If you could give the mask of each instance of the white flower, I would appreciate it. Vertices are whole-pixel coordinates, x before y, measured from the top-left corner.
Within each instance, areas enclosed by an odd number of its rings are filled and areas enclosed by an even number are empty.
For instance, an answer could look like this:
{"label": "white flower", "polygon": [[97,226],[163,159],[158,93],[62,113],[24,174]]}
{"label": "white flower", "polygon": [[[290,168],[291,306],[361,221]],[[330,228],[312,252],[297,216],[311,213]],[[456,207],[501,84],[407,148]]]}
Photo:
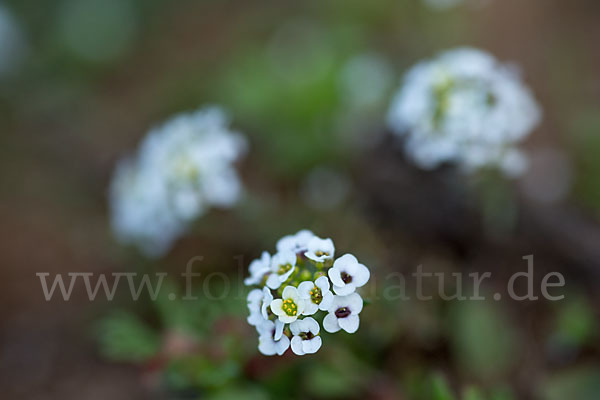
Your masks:
{"label": "white flower", "polygon": [[443,53],[433,60],[418,63],[405,76],[403,85],[394,98],[387,117],[389,127],[396,134],[403,137],[406,154],[421,168],[432,169],[446,162],[454,162],[468,172],[487,166],[494,166],[513,174],[518,173],[523,162],[514,158],[516,167],[502,165],[506,162],[506,153],[511,151],[516,144],[530,133],[539,122],[541,113],[529,89],[522,84],[518,74],[513,67],[500,64],[489,54],[479,50],[468,48],[460,48]]}
{"label": "white flower", "polygon": [[281,322],[286,323],[294,322],[304,311],[305,307],[305,301],[300,296],[296,287],[288,286],[284,288],[281,299],[274,299],[271,303],[271,309]]}
{"label": "white flower", "polygon": [[263,323],[257,326],[257,330],[259,333],[259,344],[258,348],[261,353],[268,356],[274,355],[276,354],[281,355],[289,348],[290,344],[289,338],[283,334],[284,323],[278,320],[274,321],[265,320]]}
{"label": "white flower", "polygon": [[295,271],[297,259],[296,253],[289,251],[283,251],[274,255],[271,261],[271,268],[270,266],[271,273],[267,279],[266,285],[273,290],[278,289],[291,275]]}
{"label": "white flower", "polygon": [[298,293],[300,294],[301,298],[305,300],[305,309],[303,313],[305,315],[314,315],[319,309],[324,311],[328,310],[333,300],[333,294],[330,290],[330,284],[328,278],[325,276],[321,276],[313,282],[307,281],[302,282],[298,287]]}
{"label": "white flower", "polygon": [[312,237],[307,244],[308,251],[303,254],[308,258],[317,262],[323,262],[326,260],[333,259],[335,250],[333,241],[330,239],[322,239],[316,236]]}
{"label": "white flower", "polygon": [[134,244],[147,256],[156,257],[165,253],[183,230],[181,222],[170,212],[166,199],[165,187],[160,180],[158,176],[138,167],[133,159],[125,159],[118,164],[111,182],[109,193],[111,212],[111,225],[116,237],[121,243]]}
{"label": "white flower", "polygon": [[319,335],[320,327],[317,321],[311,317],[307,317],[301,320],[297,320],[290,324],[290,329],[293,335],[291,342],[292,351],[297,355],[312,354],[317,352],[320,348],[322,344],[322,339]]}
{"label": "white flower", "polygon": [[247,297],[247,304],[249,311],[249,315],[247,318],[248,323],[254,326],[258,326],[268,319],[268,317],[264,317],[262,312],[262,308],[264,296],[263,290],[259,289],[254,289],[250,291]]}
{"label": "white flower", "polygon": [[359,315],[363,307],[363,301],[358,293],[353,293],[346,296],[335,296],[333,301],[328,311],[329,312],[323,321],[323,327],[327,332],[334,333],[342,329],[349,333],[353,333],[357,331],[360,322]]}
{"label": "white flower", "polygon": [[352,254],[345,254],[345,255],[337,259],[328,271],[329,278],[333,284],[333,291],[338,295],[347,295],[355,291],[356,288],[361,287],[366,284],[370,277],[370,272],[368,268],[362,264],[358,263],[357,259]]}
{"label": "white flower", "polygon": [[155,173],[161,175],[164,183],[168,188],[169,202],[172,211],[183,220],[190,220],[204,213],[207,207],[212,206],[231,207],[239,197],[241,189],[238,177],[232,165],[245,149],[245,141],[241,136],[229,130],[227,117],[221,109],[212,107],[187,114],[180,114],[150,132],[140,147],[140,164],[145,168],[153,169]]}
{"label": "white flower", "polygon": [[245,142],[242,137],[228,129],[226,116],[219,108],[206,108],[193,113],[179,115],[151,131],[141,144],[137,156],[119,164],[111,185],[110,202],[113,226],[119,240],[136,244],[147,254],[156,256],[165,253],[174,241],[187,230],[190,223],[212,206],[231,207],[240,196],[241,188],[233,163],[245,149]]}
{"label": "white flower", "polygon": [[27,46],[21,25],[10,11],[2,5],[0,5],[0,78],[5,78],[17,71],[22,62],[27,51]]}
{"label": "white flower", "polygon": [[296,253],[302,253],[308,249],[308,243],[315,235],[311,231],[307,230],[302,230],[293,235],[289,235],[285,236],[278,241],[276,247],[278,252],[283,252],[290,251]]}
{"label": "white flower", "polygon": [[256,259],[251,262],[249,266],[250,277],[249,277],[244,280],[244,284],[248,286],[260,284],[264,276],[270,272],[271,268],[270,261],[271,263],[271,257],[268,252],[264,251],[262,254],[260,259]]}

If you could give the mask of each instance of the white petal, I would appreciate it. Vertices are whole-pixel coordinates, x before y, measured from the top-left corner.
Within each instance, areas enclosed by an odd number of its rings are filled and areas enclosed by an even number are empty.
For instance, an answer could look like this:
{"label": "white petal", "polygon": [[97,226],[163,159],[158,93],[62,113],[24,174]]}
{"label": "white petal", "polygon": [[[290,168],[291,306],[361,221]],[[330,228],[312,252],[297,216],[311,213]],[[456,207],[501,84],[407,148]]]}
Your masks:
{"label": "white petal", "polygon": [[302,343],[302,350],[303,350],[305,354],[313,354],[317,352],[320,348],[322,344],[322,340],[320,336],[317,336],[310,340],[303,340]]}
{"label": "white petal", "polygon": [[264,256],[260,259],[256,259],[251,262],[249,266],[249,271],[252,276],[256,276],[266,269],[269,269],[269,264],[264,262]]}
{"label": "white petal", "polygon": [[353,277],[352,283],[354,283],[356,287],[361,287],[365,284],[367,283],[370,278],[370,272],[368,268],[362,264],[357,264],[355,273]]}
{"label": "white petal", "polygon": [[297,288],[296,288],[292,286],[286,286],[283,291],[282,294],[282,298],[284,299],[288,299],[299,298]]}
{"label": "white petal", "polygon": [[275,273],[271,273],[273,274],[270,274],[267,280],[266,285],[270,288],[274,290],[278,289],[281,285],[282,282],[279,279],[279,275]]}
{"label": "white petal", "polygon": [[280,266],[287,265],[291,265],[292,267],[296,265],[297,257],[294,251],[285,250],[287,251],[282,251],[275,254],[271,260],[271,268],[274,272],[278,270]]}
{"label": "white petal", "polygon": [[258,281],[257,277],[252,276],[244,279],[244,285],[248,286],[252,286],[253,285],[258,284],[259,281]]}
{"label": "white petal", "polygon": [[270,264],[271,256],[268,251],[263,251],[262,255],[261,256],[261,261],[265,267],[268,267]]}
{"label": "white petal", "polygon": [[330,313],[324,318],[323,323],[323,327],[326,331],[330,333],[334,333],[340,330],[341,329],[338,323],[338,319],[336,317],[333,313]]}
{"label": "white petal", "polygon": [[272,321],[268,320],[264,320],[258,325],[256,325],[257,332],[259,333],[259,336],[267,335],[268,336],[272,336],[273,328],[274,330],[275,325]]}
{"label": "white petal", "polygon": [[299,303],[303,303],[310,300],[302,298],[298,292],[299,291],[297,291],[289,293],[289,294],[292,294],[286,298],[290,300],[291,300],[298,305]]}
{"label": "white petal", "polygon": [[279,320],[276,320],[275,323],[275,330],[274,339],[277,341],[281,339],[283,335],[284,323]]}
{"label": "white petal", "polygon": [[337,295],[344,296],[348,295],[354,292],[355,290],[355,286],[352,282],[348,284],[346,284],[343,286],[339,286],[333,285],[333,290]]}
{"label": "white petal", "polygon": [[314,235],[313,233],[307,230],[303,230],[293,235],[289,235],[285,236],[278,241],[276,247],[278,252],[287,251],[291,251],[295,253],[306,250],[308,242]]}
{"label": "white petal", "polygon": [[334,296],[332,292],[331,291],[327,291],[327,292],[323,294],[323,297],[320,304],[319,305],[319,309],[324,311],[328,310],[331,306],[333,302]]}
{"label": "white petal", "polygon": [[262,290],[258,289],[254,289],[250,291],[247,297],[247,302],[250,303],[258,303],[262,298],[263,294]]}
{"label": "white petal", "polygon": [[268,288],[264,287],[266,288],[263,288],[263,297],[262,301],[261,312],[264,318],[267,319],[269,318],[268,313],[268,309],[273,299],[273,296]]}
{"label": "white petal", "polygon": [[295,239],[293,235],[288,235],[283,237],[277,242],[276,247],[278,252],[287,251],[292,250],[295,246]]}
{"label": "white petal", "polygon": [[294,267],[285,273],[281,275],[278,275],[278,278],[281,283],[285,282],[290,276],[295,271],[296,267]]}
{"label": "white petal", "polygon": [[350,316],[343,318],[339,318],[338,321],[339,326],[344,330],[349,333],[353,333],[357,331],[359,326],[359,316],[357,315],[350,315]]}
{"label": "white petal", "polygon": [[346,254],[334,261],[333,267],[343,270],[358,263],[358,260],[351,254]]}
{"label": "white petal", "polygon": [[292,266],[295,266],[297,261],[297,257],[295,253],[290,251],[291,252],[287,252],[283,253],[282,260],[286,264],[288,264]]}
{"label": "white petal", "polygon": [[[307,245],[308,250],[304,253],[306,257],[310,259],[318,262],[322,262],[328,259],[332,259],[335,251],[333,241],[330,239],[322,239],[316,236],[312,237]],[[320,252],[326,253],[319,256],[315,253]]]}
{"label": "white petal", "polygon": [[333,313],[340,307],[344,306],[339,301],[339,299],[343,299],[343,296],[334,295],[330,305],[327,309],[328,312]]}
{"label": "white petal", "polygon": [[304,313],[307,304],[311,304],[309,300],[306,300],[299,298],[299,296],[294,300],[292,300],[296,303],[297,307],[297,314],[298,316]]}
{"label": "white petal", "polygon": [[334,266],[328,270],[328,275],[335,287],[336,286],[344,286],[345,284],[343,280],[341,278],[341,273],[339,269]]}
{"label": "white petal", "polygon": [[259,343],[258,348],[261,353],[268,356],[271,356],[277,353],[277,344],[273,341],[271,337],[266,335],[264,335],[259,337]]}
{"label": "white petal", "polygon": [[318,334],[320,330],[320,327],[318,323],[315,319],[311,317],[308,317],[303,319],[304,324],[304,328],[303,326],[305,332],[310,332],[314,335]]}
{"label": "white petal", "polygon": [[251,313],[247,318],[247,320],[248,324],[254,326],[258,326],[264,322],[265,320],[261,313]]}
{"label": "white petal", "polygon": [[297,320],[297,316],[289,316],[283,312],[282,314],[278,315],[278,318],[281,322],[286,323],[291,323]]}
{"label": "white petal", "polygon": [[310,291],[314,288],[315,285],[316,284],[310,281],[305,281],[300,283],[297,289],[299,294],[302,298],[307,299],[311,297],[310,295]]}
{"label": "white petal", "polygon": [[359,294],[357,293],[352,293],[351,295],[345,296],[343,300],[352,313],[353,314],[358,314],[362,311],[363,305],[363,300]]}
{"label": "white petal", "polygon": [[299,335],[302,331],[302,320],[297,320],[290,324],[290,330],[294,336],[295,336]]}
{"label": "white petal", "polygon": [[305,307],[303,313],[303,315],[312,315],[316,313],[319,309],[319,305],[315,304],[308,300],[306,300],[305,303]]}
{"label": "white petal", "polygon": [[277,341],[275,347],[276,345],[276,351],[278,355],[282,355],[289,347],[290,345],[290,341],[288,337],[286,336],[282,336],[281,340]]}
{"label": "white petal", "polygon": [[316,286],[322,290],[324,292],[329,290],[330,289],[330,285],[329,280],[326,276],[321,276],[315,280],[315,286]]}
{"label": "white petal", "polygon": [[305,354],[303,350],[303,340],[298,336],[294,336],[291,340],[291,347],[293,352],[297,355],[303,355]]}
{"label": "white petal", "polygon": [[279,316],[281,315],[285,315],[285,313],[282,308],[283,302],[283,300],[281,299],[275,299],[271,302],[270,306],[271,310],[275,315]]}
{"label": "white petal", "polygon": [[295,237],[296,245],[301,248],[307,247],[309,241],[315,236],[314,233],[309,230],[301,230],[295,234]]}

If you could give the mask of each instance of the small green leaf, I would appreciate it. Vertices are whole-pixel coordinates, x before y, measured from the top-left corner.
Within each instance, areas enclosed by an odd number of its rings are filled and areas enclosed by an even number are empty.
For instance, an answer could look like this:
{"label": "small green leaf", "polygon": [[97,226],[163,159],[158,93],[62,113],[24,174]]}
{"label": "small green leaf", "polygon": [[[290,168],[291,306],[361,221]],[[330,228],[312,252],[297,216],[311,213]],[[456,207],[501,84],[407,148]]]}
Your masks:
{"label": "small green leaf", "polygon": [[137,363],[145,361],[155,356],[159,351],[161,341],[159,335],[148,327],[134,315],[123,312],[118,312],[104,318],[97,323],[95,327],[95,332],[100,345],[100,352],[107,358],[116,361],[124,361]]}

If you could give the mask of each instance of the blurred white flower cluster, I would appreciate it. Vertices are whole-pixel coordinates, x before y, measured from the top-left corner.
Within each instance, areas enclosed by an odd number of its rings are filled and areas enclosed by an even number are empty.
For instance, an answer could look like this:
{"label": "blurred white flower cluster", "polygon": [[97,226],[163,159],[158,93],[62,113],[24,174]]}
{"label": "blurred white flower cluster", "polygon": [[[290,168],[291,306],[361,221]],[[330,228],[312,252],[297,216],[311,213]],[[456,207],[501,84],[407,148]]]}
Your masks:
{"label": "blurred white flower cluster", "polygon": [[433,9],[438,10],[445,10],[456,6],[465,1],[463,0],[424,0],[424,1],[427,5]]}
{"label": "blurred white flower cluster", "polygon": [[322,344],[319,321],[323,315],[322,324],[326,331],[332,333],[343,330],[349,333],[355,333],[359,326],[359,315],[363,307],[363,300],[356,290],[366,284],[370,277],[370,270],[349,253],[334,259],[335,248],[332,239],[321,239],[308,230],[302,230],[295,234],[282,237],[277,244],[277,253],[272,256],[267,252],[263,253],[260,259],[253,260],[249,267],[250,277],[246,278],[245,284],[249,286],[259,286],[248,293],[249,324],[255,326],[259,335],[259,351],[266,355],[281,355],[290,347],[296,355],[311,354],[317,352]]}
{"label": "blurred white flower cluster", "polygon": [[247,144],[243,136],[230,130],[227,116],[220,108],[208,107],[197,111],[176,116],[157,128],[152,129],[144,139],[135,155],[120,162],[112,179],[110,190],[111,221],[114,232],[121,242],[136,244],[145,255],[156,257],[166,252],[177,238],[184,233],[192,221],[207,211],[210,206],[230,207],[240,198],[241,184],[233,164],[245,150]]}
{"label": "blurred white flower cluster", "polygon": [[10,75],[16,70],[23,60],[27,47],[21,26],[18,21],[7,8],[0,4],[0,79]]}
{"label": "blurred white flower cluster", "polygon": [[405,149],[408,156],[421,168],[432,169],[445,162],[454,162],[468,172],[487,166],[499,167],[507,176],[520,176],[527,167],[527,158],[514,145],[528,135],[540,120],[541,112],[529,89],[522,84],[516,69],[500,64],[489,54],[473,48],[459,48],[441,54],[433,60],[421,62],[407,72],[402,86],[396,95],[388,112],[388,124],[392,131],[405,139]]}

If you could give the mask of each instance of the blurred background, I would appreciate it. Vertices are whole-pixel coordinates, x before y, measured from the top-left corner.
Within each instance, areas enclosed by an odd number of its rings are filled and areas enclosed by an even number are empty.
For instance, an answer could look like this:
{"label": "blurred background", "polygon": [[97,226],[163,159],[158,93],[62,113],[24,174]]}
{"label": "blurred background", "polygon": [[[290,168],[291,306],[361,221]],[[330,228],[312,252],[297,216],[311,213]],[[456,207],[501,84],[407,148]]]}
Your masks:
{"label": "blurred background", "polygon": [[[452,7],[433,7],[423,0],[270,1],[58,0],[3,0],[0,4],[0,300],[0,388],[5,399],[269,399],[273,398],[398,399],[596,399],[600,390],[600,343],[598,339],[600,271],[600,28],[600,3],[594,0],[509,0],[465,1]],[[132,300],[126,287],[111,301],[89,301],[82,285],[76,286],[71,301],[45,300],[36,273],[171,271],[171,291],[182,291],[179,276],[192,256],[205,256],[198,272],[225,271],[237,286],[249,262],[264,250],[273,252],[277,238],[304,228],[334,240],[339,255],[350,251],[372,270],[371,303],[364,311],[360,330],[354,335],[336,335],[314,356],[263,357],[256,349],[257,335],[246,323],[245,296],[235,295],[218,301],[205,298],[195,302]],[[415,63],[447,49],[467,45],[487,50],[504,62],[515,62],[544,111],[543,122],[522,146],[532,159],[529,171],[519,180],[476,181],[447,168],[425,173],[408,164],[385,128],[385,112],[405,70]],[[113,240],[108,220],[107,189],[116,161],[132,152],[149,128],[174,114],[217,103],[230,110],[234,127],[248,137],[250,150],[238,167],[247,194],[235,210],[209,212],[163,259],[150,261]],[[526,269],[522,256],[534,254],[536,288],[546,272],[557,271],[566,276],[563,301],[406,301],[390,299],[390,273],[410,274],[419,265],[432,272],[493,272],[481,289],[488,293],[505,286],[511,274]],[[211,291],[223,290],[215,278]]]}

